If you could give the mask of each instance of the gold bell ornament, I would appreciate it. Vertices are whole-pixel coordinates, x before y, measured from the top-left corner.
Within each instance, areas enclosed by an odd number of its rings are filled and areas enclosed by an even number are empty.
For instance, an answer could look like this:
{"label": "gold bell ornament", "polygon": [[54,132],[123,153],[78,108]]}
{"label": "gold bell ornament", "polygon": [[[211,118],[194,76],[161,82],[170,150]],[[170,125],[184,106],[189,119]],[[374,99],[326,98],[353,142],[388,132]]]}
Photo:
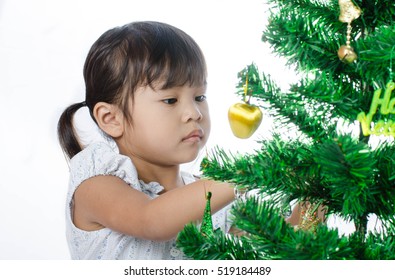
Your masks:
{"label": "gold bell ornament", "polygon": [[338,56],[341,61],[347,63],[352,63],[357,59],[357,55],[354,50],[350,45],[352,27],[351,26],[351,22],[356,19],[360,16],[362,12],[360,8],[351,1],[353,0],[339,0],[340,12],[339,20],[344,23],[347,23],[347,27],[346,44],[341,46],[338,51]]}

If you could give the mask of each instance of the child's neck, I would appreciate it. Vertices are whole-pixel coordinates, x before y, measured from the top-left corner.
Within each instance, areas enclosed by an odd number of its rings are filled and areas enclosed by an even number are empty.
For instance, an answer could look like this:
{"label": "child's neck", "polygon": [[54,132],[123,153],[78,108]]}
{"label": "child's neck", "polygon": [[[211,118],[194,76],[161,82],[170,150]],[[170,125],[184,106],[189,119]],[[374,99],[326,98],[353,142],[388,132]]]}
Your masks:
{"label": "child's neck", "polygon": [[183,179],[180,174],[180,165],[168,166],[160,166],[156,165],[146,162],[139,160],[141,159],[132,158],[133,162],[136,168],[138,173],[139,179],[144,181],[146,183],[154,182],[158,182],[162,186],[164,187],[164,192],[184,185]]}

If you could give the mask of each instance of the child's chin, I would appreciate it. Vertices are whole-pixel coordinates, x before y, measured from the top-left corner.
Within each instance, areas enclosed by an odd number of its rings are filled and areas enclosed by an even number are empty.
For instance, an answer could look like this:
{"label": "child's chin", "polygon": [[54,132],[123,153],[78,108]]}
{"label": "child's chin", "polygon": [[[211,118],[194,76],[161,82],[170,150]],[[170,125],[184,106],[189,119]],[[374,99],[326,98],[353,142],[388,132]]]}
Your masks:
{"label": "child's chin", "polygon": [[185,164],[190,163],[194,161],[198,158],[199,154],[199,150],[198,152],[189,154],[188,155],[184,155],[183,159],[182,160],[182,164]]}

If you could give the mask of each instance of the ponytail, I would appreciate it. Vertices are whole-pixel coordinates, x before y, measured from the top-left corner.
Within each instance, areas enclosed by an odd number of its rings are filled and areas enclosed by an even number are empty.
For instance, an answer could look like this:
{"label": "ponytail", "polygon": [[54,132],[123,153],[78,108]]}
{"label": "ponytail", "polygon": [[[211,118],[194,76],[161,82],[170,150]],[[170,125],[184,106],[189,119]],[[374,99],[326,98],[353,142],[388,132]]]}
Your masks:
{"label": "ponytail", "polygon": [[73,104],[66,108],[60,117],[57,128],[58,138],[62,149],[68,157],[70,159],[82,150],[73,126],[73,117],[76,111],[82,107],[86,106],[86,101],[78,103]]}

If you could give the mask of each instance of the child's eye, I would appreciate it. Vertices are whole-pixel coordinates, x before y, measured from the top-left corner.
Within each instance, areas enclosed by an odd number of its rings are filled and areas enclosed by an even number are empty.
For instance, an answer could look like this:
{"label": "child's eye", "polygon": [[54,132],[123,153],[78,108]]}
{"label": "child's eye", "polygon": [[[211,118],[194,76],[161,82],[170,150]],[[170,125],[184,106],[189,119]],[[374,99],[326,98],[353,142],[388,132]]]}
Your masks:
{"label": "child's eye", "polygon": [[175,98],[171,98],[162,100],[164,103],[171,105],[171,104],[175,104],[178,100]]}
{"label": "child's eye", "polygon": [[207,95],[201,95],[196,97],[195,96],[195,101],[200,102],[201,102],[205,101],[207,97],[205,96]]}

